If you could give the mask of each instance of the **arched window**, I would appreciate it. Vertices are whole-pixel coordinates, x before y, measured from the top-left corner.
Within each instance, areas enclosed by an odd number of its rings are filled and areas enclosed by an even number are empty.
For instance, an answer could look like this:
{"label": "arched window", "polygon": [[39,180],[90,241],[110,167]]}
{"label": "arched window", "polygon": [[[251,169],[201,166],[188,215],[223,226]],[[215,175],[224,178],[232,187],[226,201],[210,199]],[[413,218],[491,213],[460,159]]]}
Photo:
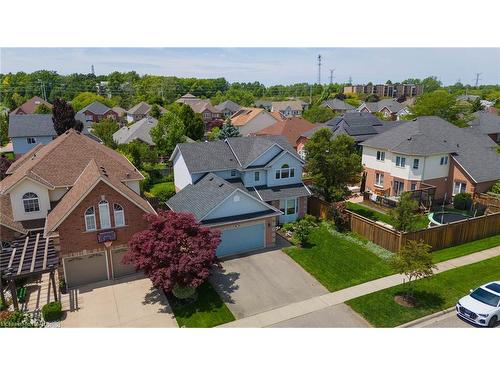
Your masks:
{"label": "arched window", "polygon": [[109,205],[107,201],[103,200],[104,201],[100,201],[98,206],[99,208],[100,228],[101,229],[106,229],[111,227],[110,214],[109,209]]}
{"label": "arched window", "polygon": [[96,230],[96,224],[95,211],[94,207],[89,207],[85,212],[85,222],[86,230],[89,231]]}
{"label": "arched window", "polygon": [[40,211],[39,202],[38,196],[35,193],[29,192],[25,194],[24,194],[22,198],[25,212],[35,212]]}
{"label": "arched window", "polygon": [[277,169],[276,172],[276,179],[286,179],[294,177],[294,168],[290,168],[288,164],[283,164],[280,169]]}
{"label": "arched window", "polygon": [[113,205],[114,217],[115,227],[118,227],[126,225],[125,224],[124,211],[122,206],[118,204],[114,203]]}

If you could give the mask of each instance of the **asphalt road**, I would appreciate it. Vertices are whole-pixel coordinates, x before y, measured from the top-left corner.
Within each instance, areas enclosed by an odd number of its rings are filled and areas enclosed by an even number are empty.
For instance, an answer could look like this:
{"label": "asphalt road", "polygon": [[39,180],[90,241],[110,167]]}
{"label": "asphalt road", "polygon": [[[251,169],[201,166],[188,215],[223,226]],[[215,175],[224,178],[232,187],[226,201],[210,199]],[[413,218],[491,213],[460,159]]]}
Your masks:
{"label": "asphalt road", "polygon": [[[462,319],[458,317],[454,311],[451,312],[426,322],[418,326],[425,328],[477,328],[477,327]],[[500,328],[500,324],[497,324],[496,328]]]}

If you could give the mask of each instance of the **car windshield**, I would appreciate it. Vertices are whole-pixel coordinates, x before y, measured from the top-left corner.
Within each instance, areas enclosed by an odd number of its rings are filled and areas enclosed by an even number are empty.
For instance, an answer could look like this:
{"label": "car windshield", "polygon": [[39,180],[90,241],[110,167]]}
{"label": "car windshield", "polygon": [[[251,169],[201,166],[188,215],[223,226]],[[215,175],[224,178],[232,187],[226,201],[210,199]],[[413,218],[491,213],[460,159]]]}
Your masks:
{"label": "car windshield", "polygon": [[481,302],[491,306],[496,307],[500,301],[500,297],[481,288],[478,288],[473,292],[469,295],[473,298]]}

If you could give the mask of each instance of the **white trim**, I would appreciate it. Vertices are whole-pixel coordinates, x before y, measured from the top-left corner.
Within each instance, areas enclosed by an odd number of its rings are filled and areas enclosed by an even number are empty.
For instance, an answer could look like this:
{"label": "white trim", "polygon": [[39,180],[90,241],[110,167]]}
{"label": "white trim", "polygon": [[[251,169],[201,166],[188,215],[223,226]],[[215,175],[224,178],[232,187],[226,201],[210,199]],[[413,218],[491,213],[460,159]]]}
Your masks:
{"label": "white trim", "polygon": [[235,157],[238,162],[238,163],[242,168],[243,166],[243,165],[239,159],[237,155],[234,151],[234,150],[229,142],[227,138],[224,140],[224,144],[225,142],[229,147],[231,151]]}
{"label": "white trim", "polygon": [[[1,192],[0,193],[3,195],[8,193],[18,185],[22,182],[27,179],[49,190],[53,190],[55,189],[54,185],[51,184],[47,182],[47,184],[43,184],[43,183],[32,178],[28,175],[24,175],[24,176],[11,186],[5,190]],[[40,178],[39,176],[33,173],[35,175]],[[45,181],[47,180],[41,179]],[[12,175],[13,174],[9,175],[12,176]]]}
{"label": "white trim", "polygon": [[284,155],[289,154],[296,159],[303,165],[305,164],[305,160],[301,158],[297,155],[287,150],[283,150],[283,152],[276,158],[275,158],[265,165],[266,168],[272,167],[274,164],[276,162],[284,156]]}
{"label": "white trim", "polygon": [[253,186],[254,190],[259,197],[260,200],[263,201],[264,201],[261,196],[259,192],[257,190],[255,186]]}
{"label": "white trim", "polygon": [[219,207],[224,203],[232,196],[236,193],[238,192],[242,193],[247,196],[254,200],[260,204],[262,204],[271,209],[275,211],[276,211],[276,208],[268,204],[262,200],[259,200],[250,194],[238,188],[237,188],[223,200],[207,213],[201,218],[197,221],[203,221],[204,218],[210,215],[213,211]]}
{"label": "white trim", "polygon": [[246,165],[245,168],[250,165],[254,162],[264,154],[275,146],[275,145],[279,147],[282,151],[287,151],[277,143],[276,142],[269,147],[253,160]]}
{"label": "white trim", "polygon": [[278,217],[282,215],[283,215],[281,211],[279,213],[269,214],[255,218],[242,219],[238,220],[231,221],[219,223],[211,223],[209,224],[201,223],[202,226],[208,227],[212,227],[229,225],[238,223],[264,219],[274,217]]}
{"label": "white trim", "polygon": [[[450,154],[450,157],[453,158],[453,159],[462,169],[472,180],[473,182],[477,184],[478,183],[462,165],[455,159],[453,155]],[[488,181],[483,181],[486,182]]]}

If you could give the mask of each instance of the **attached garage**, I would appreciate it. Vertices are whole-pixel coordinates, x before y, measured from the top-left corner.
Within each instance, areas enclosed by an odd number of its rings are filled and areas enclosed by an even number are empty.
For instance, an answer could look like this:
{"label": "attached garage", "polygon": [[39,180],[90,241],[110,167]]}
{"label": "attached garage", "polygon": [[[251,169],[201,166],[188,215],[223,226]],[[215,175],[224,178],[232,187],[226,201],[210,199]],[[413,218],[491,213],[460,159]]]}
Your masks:
{"label": "attached garage", "polygon": [[134,274],[136,271],[134,266],[122,263],[123,256],[124,256],[128,249],[124,248],[122,249],[116,249],[111,251],[113,274],[115,279],[129,275]]}
{"label": "attached garage", "polygon": [[65,276],[68,287],[73,287],[85,284],[106,280],[108,279],[107,264],[105,252],[98,252],[88,255],[66,258],[63,260],[64,264]]}
{"label": "attached garage", "polygon": [[221,237],[221,242],[217,250],[217,256],[220,257],[234,255],[266,247],[265,246],[265,222],[256,224],[243,226],[239,226],[236,228],[230,228],[222,230]]}

